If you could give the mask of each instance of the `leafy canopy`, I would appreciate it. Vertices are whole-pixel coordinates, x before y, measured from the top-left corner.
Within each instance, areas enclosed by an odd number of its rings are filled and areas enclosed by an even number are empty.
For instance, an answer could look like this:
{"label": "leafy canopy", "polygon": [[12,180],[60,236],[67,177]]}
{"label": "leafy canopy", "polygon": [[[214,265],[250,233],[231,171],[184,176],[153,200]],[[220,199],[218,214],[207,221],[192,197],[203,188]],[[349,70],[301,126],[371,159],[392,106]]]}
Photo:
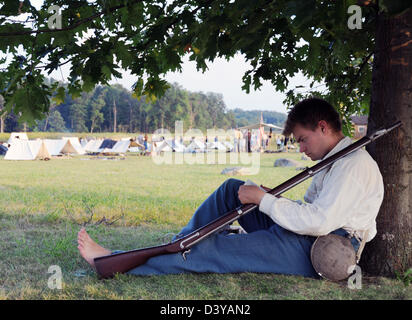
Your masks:
{"label": "leafy canopy", "polygon": [[[45,0],[41,8],[37,9],[27,0],[0,1],[0,45],[2,69],[0,76],[0,92],[6,100],[6,108],[20,114],[24,122],[40,118],[49,110],[50,97],[57,103],[63,102],[66,91],[75,98],[83,91],[90,91],[98,84],[107,84],[113,76],[120,77],[121,69],[127,70],[139,78],[134,86],[135,97],[146,96],[154,100],[167,90],[168,84],[163,78],[167,72],[181,70],[183,56],[190,55],[190,59],[196,62],[199,70],[205,71],[208,63],[219,57],[230,58],[240,52],[252,66],[243,77],[243,88],[247,93],[252,88],[258,89],[264,80],[270,80],[278,90],[287,92],[286,103],[290,105],[305,96],[313,94],[324,97],[339,108],[345,119],[356,111],[366,113],[368,109],[371,80],[371,64],[374,48],[375,23],[378,12],[397,14],[411,6],[409,1],[393,0],[379,0],[379,8],[374,1],[290,0],[102,0]],[[45,84],[44,78],[64,64],[71,65],[68,88],[58,87],[59,83]],[[362,29],[348,29],[348,6],[362,2]],[[62,29],[50,29],[48,23],[53,13],[48,13],[48,8],[54,4],[61,8]],[[289,88],[288,79],[299,72],[312,80],[309,88]]]}

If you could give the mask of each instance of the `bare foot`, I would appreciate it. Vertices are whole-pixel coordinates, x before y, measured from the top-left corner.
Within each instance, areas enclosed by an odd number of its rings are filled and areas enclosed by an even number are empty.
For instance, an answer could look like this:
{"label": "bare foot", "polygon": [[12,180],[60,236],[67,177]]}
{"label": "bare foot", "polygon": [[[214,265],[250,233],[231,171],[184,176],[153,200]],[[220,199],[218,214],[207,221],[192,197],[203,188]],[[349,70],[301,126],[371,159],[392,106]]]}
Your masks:
{"label": "bare foot", "polygon": [[94,267],[94,259],[98,257],[107,255],[112,254],[110,250],[106,249],[99,245],[89,236],[84,228],[82,228],[78,233],[78,248],[81,255],[90,265]]}

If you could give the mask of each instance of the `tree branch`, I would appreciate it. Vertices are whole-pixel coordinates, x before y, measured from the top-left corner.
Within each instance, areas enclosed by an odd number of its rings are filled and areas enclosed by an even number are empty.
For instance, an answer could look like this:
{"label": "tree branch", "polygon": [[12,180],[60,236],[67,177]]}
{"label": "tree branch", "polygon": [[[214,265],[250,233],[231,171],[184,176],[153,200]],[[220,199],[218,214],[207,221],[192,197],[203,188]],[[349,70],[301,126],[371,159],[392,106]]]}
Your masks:
{"label": "tree branch", "polygon": [[375,52],[373,51],[371,51],[363,60],[355,76],[356,76],[357,79],[361,71],[364,67],[371,57]]}
{"label": "tree branch", "polygon": [[358,69],[355,75],[355,79],[354,80],[348,88],[347,87],[346,94],[348,94],[349,95],[353,90],[355,86],[356,80],[358,79],[361,72],[364,67],[367,63],[371,57],[375,52],[376,51],[371,51],[363,60]]}
{"label": "tree branch", "polygon": [[[118,10],[127,6],[127,4],[122,4],[124,5],[119,5],[97,13],[92,15],[89,17],[80,20],[68,27],[60,29],[49,29],[51,28],[28,31],[13,32],[5,33],[0,33],[0,37],[19,36],[32,34],[45,33],[49,33],[62,32],[72,30],[85,23],[89,22],[98,17],[107,13],[112,13]],[[141,2],[144,0],[135,0],[135,2]]]}
{"label": "tree branch", "polygon": [[[56,66],[59,67],[60,67],[72,61],[73,59],[73,57],[69,59],[64,62],[61,63]],[[36,66],[35,69],[40,69],[48,67],[50,65],[39,65],[41,66]],[[6,70],[8,69],[3,69]]]}

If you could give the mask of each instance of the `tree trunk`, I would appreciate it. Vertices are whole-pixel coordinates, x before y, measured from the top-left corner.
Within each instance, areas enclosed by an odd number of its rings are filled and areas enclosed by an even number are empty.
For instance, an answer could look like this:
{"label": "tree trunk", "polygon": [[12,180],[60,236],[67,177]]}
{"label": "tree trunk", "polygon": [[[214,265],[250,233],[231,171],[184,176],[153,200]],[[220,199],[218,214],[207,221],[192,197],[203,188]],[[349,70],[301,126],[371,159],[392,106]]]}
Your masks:
{"label": "tree trunk", "polygon": [[2,114],[1,114],[3,111],[4,103],[4,99],[2,95],[0,95],[0,133],[4,133],[4,118],[5,120],[6,113]]}
{"label": "tree trunk", "polygon": [[194,121],[193,116],[193,103],[190,103],[190,128],[188,129],[192,129],[193,125],[193,119]]}
{"label": "tree trunk", "polygon": [[5,116],[4,114],[0,116],[0,133],[4,133],[4,120]]}
{"label": "tree trunk", "polygon": [[117,131],[117,109],[114,98],[113,100],[113,115],[114,119],[113,126],[113,132],[116,133]]}
{"label": "tree trunk", "polygon": [[380,127],[389,125],[397,120],[403,121],[403,126],[374,143],[368,146],[367,150],[378,163],[383,176],[385,190],[384,199],[377,218],[377,235],[371,242],[366,245],[362,260],[362,269],[371,275],[394,276],[395,271],[403,273],[412,266],[412,221],[411,217],[412,209],[412,8],[399,16],[387,17],[380,15],[377,21],[376,48],[373,67],[371,101],[368,128],[369,133]]}
{"label": "tree trunk", "polygon": [[132,107],[130,103],[129,104],[129,132],[131,133],[133,132],[132,123]]}
{"label": "tree trunk", "polygon": [[43,132],[46,132],[47,130],[48,123],[49,117],[49,115],[47,115],[45,122],[44,129],[43,127]]}

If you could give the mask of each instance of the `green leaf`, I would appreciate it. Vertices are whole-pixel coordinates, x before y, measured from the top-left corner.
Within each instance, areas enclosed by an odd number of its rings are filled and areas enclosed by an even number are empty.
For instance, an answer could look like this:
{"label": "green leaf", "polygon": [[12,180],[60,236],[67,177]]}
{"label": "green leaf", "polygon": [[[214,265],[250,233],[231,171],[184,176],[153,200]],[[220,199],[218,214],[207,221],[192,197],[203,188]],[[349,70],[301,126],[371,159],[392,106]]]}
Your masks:
{"label": "green leaf", "polygon": [[[35,85],[28,85],[16,90],[12,96],[8,100],[7,98],[6,109],[9,111],[13,110],[17,114],[21,113],[19,120],[20,123],[26,122],[33,125],[35,119],[41,119],[48,110],[50,105],[48,96],[42,89]],[[32,108],[32,105],[36,105],[38,107],[36,109]]]}
{"label": "green leaf", "polygon": [[101,70],[102,70],[103,75],[109,80],[110,80],[112,73],[110,67],[106,66],[108,65],[103,65]]}
{"label": "green leaf", "polygon": [[3,3],[3,5],[0,10],[0,15],[11,16],[17,16],[19,13],[20,1],[18,0],[8,0],[6,1],[2,1]]}
{"label": "green leaf", "polygon": [[115,45],[115,54],[120,63],[121,61],[122,68],[126,69],[131,65],[133,61],[133,57],[129,50],[128,46],[127,46],[122,42],[117,42]]}
{"label": "green leaf", "polygon": [[59,87],[57,90],[56,95],[52,98],[53,102],[57,105],[59,105],[64,102],[65,96],[65,88],[63,87]]}
{"label": "green leaf", "polygon": [[[23,45],[24,47],[31,46],[33,37],[29,34],[24,35],[20,35],[0,36],[0,51],[5,52],[8,50],[15,52],[18,46]],[[30,32],[32,29],[26,27],[22,24],[18,23],[12,24],[5,24],[0,26],[0,32],[1,34]]]}
{"label": "green leaf", "polygon": [[87,75],[85,76],[83,76],[83,81],[84,81],[82,86],[82,90],[89,92],[95,88],[95,83],[91,77]]}
{"label": "green leaf", "polygon": [[133,97],[137,98],[141,99],[140,98],[143,94],[144,80],[141,78],[140,78],[134,83],[133,88]]}

